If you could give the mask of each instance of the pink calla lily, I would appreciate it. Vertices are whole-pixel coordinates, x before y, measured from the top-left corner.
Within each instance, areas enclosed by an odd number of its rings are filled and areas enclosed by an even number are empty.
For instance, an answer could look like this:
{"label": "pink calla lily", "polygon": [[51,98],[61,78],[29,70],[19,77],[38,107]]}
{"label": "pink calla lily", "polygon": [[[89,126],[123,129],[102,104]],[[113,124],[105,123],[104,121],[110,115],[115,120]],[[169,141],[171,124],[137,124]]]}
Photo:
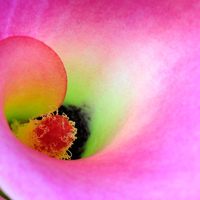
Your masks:
{"label": "pink calla lily", "polygon": [[[52,200],[59,199],[106,199],[167,200],[171,199],[182,200],[190,199],[195,200],[200,199],[200,121],[200,91],[199,86],[200,78],[200,1],[179,0],[173,1],[130,0],[92,1],[36,1],[14,0],[12,1],[1,1],[0,12],[0,40],[13,36],[24,36],[34,38],[44,43],[54,50],[61,59],[67,72],[68,84],[64,105],[72,104],[78,106],[86,105],[91,118],[90,125],[91,135],[87,142],[83,155],[83,159],[69,161],[57,160],[42,154],[24,145],[13,136],[5,118],[4,111],[7,99],[7,93],[14,94],[6,89],[6,79],[12,79],[8,67],[6,73],[2,73],[6,66],[0,66],[0,87],[1,91],[0,108],[0,136],[1,140],[0,173],[0,188],[12,199],[26,200],[31,199],[35,200],[46,199]],[[47,92],[55,89],[46,81],[44,86]],[[58,107],[62,101],[63,94],[54,102]],[[65,93],[66,89],[64,85],[59,91]],[[47,99],[45,94],[38,99]],[[17,79],[14,73],[13,78]]]}

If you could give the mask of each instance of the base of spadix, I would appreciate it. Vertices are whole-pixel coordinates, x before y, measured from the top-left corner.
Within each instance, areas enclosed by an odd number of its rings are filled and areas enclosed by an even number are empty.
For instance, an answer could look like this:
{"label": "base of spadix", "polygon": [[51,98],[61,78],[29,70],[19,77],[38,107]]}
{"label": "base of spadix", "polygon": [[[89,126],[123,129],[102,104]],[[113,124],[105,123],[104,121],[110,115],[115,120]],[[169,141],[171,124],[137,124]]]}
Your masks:
{"label": "base of spadix", "polygon": [[72,146],[73,142],[76,138],[75,136],[77,131],[75,127],[74,128],[75,123],[69,120],[67,116],[63,114],[64,115],[54,115],[50,113],[43,115],[41,115],[42,119],[41,120],[35,119],[30,119],[30,123],[22,123],[14,119],[12,125],[11,123],[11,128],[17,138],[23,142],[23,143],[32,148],[49,156],[59,159],[71,159],[71,154],[68,149]]}

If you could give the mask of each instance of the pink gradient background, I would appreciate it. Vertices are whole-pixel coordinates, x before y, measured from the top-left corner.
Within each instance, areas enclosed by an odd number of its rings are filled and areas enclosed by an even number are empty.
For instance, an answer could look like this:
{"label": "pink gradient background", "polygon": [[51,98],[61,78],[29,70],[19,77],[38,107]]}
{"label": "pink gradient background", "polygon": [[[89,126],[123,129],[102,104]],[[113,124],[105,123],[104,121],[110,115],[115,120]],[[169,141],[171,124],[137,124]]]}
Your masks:
{"label": "pink gradient background", "polygon": [[190,199],[199,200],[200,178],[200,114],[199,107],[200,91],[199,86],[200,66],[200,1],[181,1],[122,1],[33,1],[15,1],[1,2],[0,15],[0,38],[3,39],[9,36],[18,35],[31,36],[49,45],[61,58],[66,63],[68,54],[75,54],[84,51],[96,53],[99,60],[110,60],[110,65],[102,65],[100,69],[110,72],[115,71],[115,64],[119,62],[123,68],[129,70],[129,75],[126,82],[131,84],[133,91],[127,90],[124,98],[130,98],[131,109],[127,112],[129,117],[123,127],[117,132],[114,140],[105,148],[90,157],[80,160],[65,162],[49,158],[24,146],[14,138],[6,123],[1,105],[0,125],[1,149],[0,164],[0,187],[11,197],[15,199],[67,199],[112,199],[167,200],[171,199],[182,200]]}

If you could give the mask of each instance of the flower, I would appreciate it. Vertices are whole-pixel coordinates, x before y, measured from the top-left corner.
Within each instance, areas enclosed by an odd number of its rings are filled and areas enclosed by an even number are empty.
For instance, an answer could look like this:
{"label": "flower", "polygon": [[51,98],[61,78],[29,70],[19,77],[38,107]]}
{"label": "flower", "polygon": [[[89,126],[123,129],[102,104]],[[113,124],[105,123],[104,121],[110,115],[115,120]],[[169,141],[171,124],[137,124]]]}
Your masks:
{"label": "flower", "polygon": [[[199,119],[200,115],[199,108],[200,88],[199,90],[200,60],[199,54],[200,50],[199,40],[200,25],[199,2],[186,0],[166,1],[119,0],[103,1],[92,0],[88,1],[33,1],[15,1],[2,1],[0,11],[0,39],[4,39],[10,36],[28,36],[43,42],[55,51],[64,63],[68,76],[68,89],[64,104],[87,105],[91,118],[90,127],[91,133],[82,159],[71,161],[56,160],[29,149],[12,137],[4,116],[1,109],[0,135],[1,139],[0,174],[0,187],[13,199],[58,199],[64,199],[68,198],[73,199],[155,199],[199,199],[200,153]],[[5,78],[0,76],[2,82]]]}

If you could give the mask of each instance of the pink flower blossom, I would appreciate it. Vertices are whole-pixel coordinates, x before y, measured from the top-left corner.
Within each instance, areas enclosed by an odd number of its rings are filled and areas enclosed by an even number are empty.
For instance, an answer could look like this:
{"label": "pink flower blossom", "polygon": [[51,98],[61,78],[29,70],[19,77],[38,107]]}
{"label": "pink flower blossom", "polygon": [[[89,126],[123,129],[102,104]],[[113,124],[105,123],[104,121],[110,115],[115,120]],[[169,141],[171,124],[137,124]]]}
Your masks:
{"label": "pink flower blossom", "polygon": [[[35,200],[46,199],[52,200],[59,199],[106,199],[167,200],[171,199],[182,200],[190,199],[195,200],[200,199],[200,121],[200,86],[200,2],[196,0],[170,0],[160,1],[124,0],[82,1],[48,0],[40,1],[14,0],[12,1],[1,1],[0,12],[0,40],[12,36],[26,36],[34,38],[46,44],[58,54],[65,67],[68,76],[68,87],[64,105],[71,104],[80,106],[87,105],[91,116],[90,128],[91,135],[87,142],[83,159],[68,161],[56,160],[31,149],[24,145],[13,136],[4,116],[4,104],[7,100],[4,81],[16,75],[6,75],[1,70],[5,68],[0,65],[0,136],[1,140],[0,151],[0,188],[12,199],[26,200],[31,199]],[[44,82],[47,93],[51,89],[48,82]],[[49,99],[44,94],[44,100]],[[58,98],[55,103],[59,105]]]}

